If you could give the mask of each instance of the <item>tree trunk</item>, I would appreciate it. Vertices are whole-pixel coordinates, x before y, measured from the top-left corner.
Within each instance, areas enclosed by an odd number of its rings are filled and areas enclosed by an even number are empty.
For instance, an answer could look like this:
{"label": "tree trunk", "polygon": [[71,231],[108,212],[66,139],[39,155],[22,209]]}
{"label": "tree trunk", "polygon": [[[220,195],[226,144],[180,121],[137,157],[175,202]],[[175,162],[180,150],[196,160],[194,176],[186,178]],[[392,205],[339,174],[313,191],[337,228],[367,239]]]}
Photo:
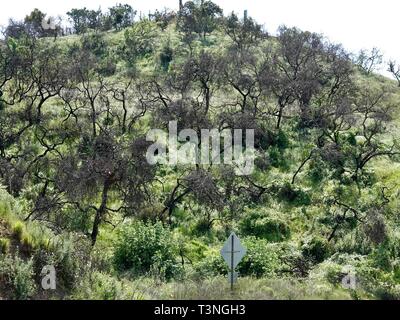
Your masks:
{"label": "tree trunk", "polygon": [[110,183],[106,180],[103,187],[102,197],[102,201],[100,207],[97,209],[96,214],[93,225],[92,233],[91,234],[92,245],[93,247],[96,243],[98,234],[99,234],[99,228],[102,222],[104,216],[107,210],[108,194],[110,187]]}
{"label": "tree trunk", "polygon": [[279,110],[277,124],[276,128],[279,130],[280,129],[283,115],[283,107],[280,107]]}

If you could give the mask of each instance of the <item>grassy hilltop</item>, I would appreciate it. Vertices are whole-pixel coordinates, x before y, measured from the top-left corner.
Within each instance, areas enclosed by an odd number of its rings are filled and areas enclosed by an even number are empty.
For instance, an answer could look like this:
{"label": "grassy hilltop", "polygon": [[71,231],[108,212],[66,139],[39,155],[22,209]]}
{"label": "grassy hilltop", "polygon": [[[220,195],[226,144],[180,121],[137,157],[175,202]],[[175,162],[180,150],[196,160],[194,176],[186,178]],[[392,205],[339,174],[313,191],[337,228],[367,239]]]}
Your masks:
{"label": "grassy hilltop", "polygon": [[[194,20],[195,10],[186,5],[181,15],[163,15],[111,30],[85,30],[80,34],[51,37],[37,37],[26,31],[0,41],[0,299],[232,299],[400,299],[400,200],[399,125],[400,90],[396,82],[366,69],[339,46],[319,35],[283,26],[273,38],[250,18],[224,17],[213,11],[205,20]],[[177,121],[179,129],[255,130],[255,169],[250,175],[238,175],[233,165],[150,164],[144,159],[150,143],[145,138],[150,129],[168,130],[168,121]],[[238,268],[240,278],[232,294],[226,277],[228,269],[218,251],[233,229],[247,248],[247,254]],[[49,265],[56,267],[57,289],[45,291],[41,288],[42,268]],[[355,277],[356,288],[343,288],[342,280],[349,275]]]}

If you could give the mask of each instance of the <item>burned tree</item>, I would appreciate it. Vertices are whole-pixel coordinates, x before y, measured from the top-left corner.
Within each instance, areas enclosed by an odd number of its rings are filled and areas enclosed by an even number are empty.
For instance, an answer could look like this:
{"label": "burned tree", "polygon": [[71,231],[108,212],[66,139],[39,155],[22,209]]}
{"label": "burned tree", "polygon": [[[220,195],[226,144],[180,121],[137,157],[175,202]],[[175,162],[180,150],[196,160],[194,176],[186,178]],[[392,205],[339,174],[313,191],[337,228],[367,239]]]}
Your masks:
{"label": "burned tree", "polygon": [[93,212],[94,217],[90,236],[93,246],[96,242],[101,224],[105,222],[108,214],[120,213],[124,216],[132,215],[149,199],[148,186],[154,177],[153,168],[146,162],[145,155],[148,144],[140,138],[130,143],[118,143],[112,132],[104,133],[94,138],[90,137],[83,137],[76,151],[69,156],[63,158],[59,165],[56,177],[56,188],[65,195],[67,204],[74,206],[83,213]]}
{"label": "burned tree", "polygon": [[396,66],[396,62],[394,61],[390,61],[389,64],[389,68],[388,70],[394,77],[398,82],[399,88],[400,86],[400,66]]}
{"label": "burned tree", "polygon": [[366,74],[369,75],[374,72],[382,65],[383,61],[383,55],[379,49],[378,48],[374,48],[369,51],[365,50],[361,50],[355,60],[356,65]]}
{"label": "burned tree", "polygon": [[240,20],[236,14],[233,13],[226,18],[225,17],[224,26],[224,31],[230,38],[234,44],[237,49],[241,50],[246,49],[251,46],[255,46],[262,40],[268,36],[262,29],[261,25],[258,24],[254,19],[247,17],[242,20]]}

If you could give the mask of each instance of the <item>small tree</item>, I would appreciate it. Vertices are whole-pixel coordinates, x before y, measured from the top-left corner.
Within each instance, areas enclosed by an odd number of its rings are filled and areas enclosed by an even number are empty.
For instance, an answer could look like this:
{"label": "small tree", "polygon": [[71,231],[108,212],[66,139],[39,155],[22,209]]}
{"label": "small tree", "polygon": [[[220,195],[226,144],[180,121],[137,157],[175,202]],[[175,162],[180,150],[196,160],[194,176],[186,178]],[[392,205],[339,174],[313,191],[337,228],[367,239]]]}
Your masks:
{"label": "small tree", "polygon": [[4,35],[6,39],[11,38],[18,39],[25,36],[29,36],[28,31],[25,24],[23,22],[17,21],[10,19],[7,27],[5,28]]}
{"label": "small tree", "polygon": [[225,19],[224,25],[224,29],[225,33],[229,36],[236,46],[240,49],[246,48],[250,46],[258,43],[265,35],[262,29],[261,25],[257,24],[252,18],[247,18],[241,21],[236,14],[233,13]]}
{"label": "small tree", "polygon": [[133,24],[134,18],[136,14],[136,12],[130,5],[126,4],[118,4],[109,9],[110,18],[112,27],[116,29],[116,30],[120,30],[129,26]]}
{"label": "small tree", "polygon": [[144,275],[152,271],[156,271],[160,276],[170,279],[180,274],[181,268],[176,260],[177,251],[177,245],[174,241],[171,232],[163,227],[160,222],[154,225],[137,222],[126,226],[122,231],[116,245],[116,249],[114,255],[114,262],[117,268],[122,271],[129,271],[138,276]]}
{"label": "small tree", "polygon": [[179,13],[178,24],[178,29],[186,34],[191,33],[196,33],[205,39],[207,35],[212,32],[217,28],[217,24],[218,18],[222,17],[223,12],[221,8],[213,2],[209,1],[187,1]]}
{"label": "small tree", "polygon": [[62,18],[58,16],[58,22],[56,25],[53,17],[49,17],[44,13],[37,9],[34,9],[29,15],[25,17],[24,22],[27,31],[32,35],[36,37],[52,37],[50,36],[57,37],[61,32],[61,28],[60,26]]}
{"label": "small tree", "polygon": [[174,20],[176,16],[175,12],[169,11],[166,9],[165,9],[161,11],[157,10],[151,15],[154,20],[159,28],[163,31],[165,31],[170,23]]}
{"label": "small tree", "polygon": [[383,60],[383,56],[379,49],[375,48],[374,47],[371,51],[361,50],[356,60],[356,63],[359,68],[368,75],[372,73],[377,70],[378,67],[382,64]]}
{"label": "small tree", "polygon": [[388,70],[395,78],[398,82],[398,86],[400,87],[400,65],[397,65],[395,61],[390,61]]}
{"label": "small tree", "polygon": [[94,215],[91,234],[92,245],[95,245],[101,224],[105,222],[109,214],[121,212],[127,216],[140,209],[145,202],[148,196],[147,184],[153,179],[153,168],[147,162],[144,155],[149,144],[139,138],[131,143],[118,142],[112,132],[107,132],[95,137],[84,136],[81,141],[75,153],[60,161],[56,178],[56,184],[57,192],[62,192],[67,197],[69,203],[84,213],[92,212]]}
{"label": "small tree", "polygon": [[97,30],[101,29],[102,17],[102,13],[100,9],[96,10],[89,10],[87,14],[88,24],[88,28],[90,29]]}
{"label": "small tree", "polygon": [[125,30],[125,38],[124,51],[125,59],[132,65],[136,62],[138,58],[146,54],[153,52],[155,43],[156,31],[153,22],[146,20],[137,23],[130,28]]}
{"label": "small tree", "polygon": [[28,30],[33,34],[39,37],[41,37],[44,35],[45,31],[42,26],[44,19],[45,21],[46,14],[37,9],[34,9],[29,15],[25,17],[24,22]]}
{"label": "small tree", "polygon": [[96,11],[94,10],[89,10],[84,8],[82,9],[73,9],[67,13],[73,25],[73,27],[76,33],[79,34],[85,33],[89,29],[98,30],[101,28],[102,18],[102,14],[100,9]]}

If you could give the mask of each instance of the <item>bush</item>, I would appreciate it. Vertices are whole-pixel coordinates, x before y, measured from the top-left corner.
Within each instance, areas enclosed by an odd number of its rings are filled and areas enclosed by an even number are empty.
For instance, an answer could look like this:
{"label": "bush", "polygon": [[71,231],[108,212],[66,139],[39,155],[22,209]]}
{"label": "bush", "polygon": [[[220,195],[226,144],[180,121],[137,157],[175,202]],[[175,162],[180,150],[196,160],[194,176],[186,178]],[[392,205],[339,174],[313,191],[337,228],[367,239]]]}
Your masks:
{"label": "bush", "polygon": [[288,169],[288,163],[283,151],[282,151],[276,146],[272,146],[269,150],[269,157],[270,163],[273,167],[278,168],[284,169]]}
{"label": "bush", "polygon": [[313,238],[306,239],[306,240],[303,244],[302,249],[303,255],[308,259],[315,263],[320,263],[322,262],[329,257],[330,253],[330,246],[327,240],[323,238],[317,237],[311,237]]}
{"label": "bush", "polygon": [[265,240],[256,239],[255,237],[248,237],[244,239],[244,245],[247,249],[247,253],[238,267],[239,274],[243,276],[268,277],[274,276],[280,267],[280,263],[278,254],[269,243]]}
{"label": "bush", "polygon": [[125,40],[125,44],[123,49],[126,61],[133,65],[138,59],[148,54],[150,54],[154,51],[155,43],[155,38],[157,34],[153,23],[148,21],[142,21],[134,24],[131,28],[127,29],[124,34]]}
{"label": "bush", "polygon": [[37,280],[41,280],[39,276],[43,267],[47,265],[50,265],[55,267],[57,274],[57,287],[68,290],[72,290],[87,274],[91,267],[92,260],[90,254],[92,248],[89,240],[85,237],[72,233],[68,234],[63,234],[53,238],[53,240],[46,246],[42,246],[37,249],[33,257],[34,265],[34,271],[38,276]]}
{"label": "bush", "polygon": [[396,301],[400,300],[400,285],[381,284],[375,291],[374,293],[377,298],[381,300],[391,300]]}
{"label": "bush", "polygon": [[300,189],[294,188],[290,183],[286,183],[278,189],[278,197],[281,201],[285,201],[295,206],[307,206],[311,204],[311,199],[309,195],[304,191]]}
{"label": "bush", "polygon": [[91,33],[83,36],[81,40],[83,50],[93,53],[95,56],[103,58],[108,54],[107,42],[105,40],[103,35],[99,33]]}
{"label": "bush", "polygon": [[387,272],[391,272],[392,270],[392,258],[390,253],[388,243],[387,245],[386,243],[381,245],[377,248],[373,250],[370,256],[372,259],[371,264],[375,267]]}
{"label": "bush", "polygon": [[337,263],[329,260],[327,260],[322,263],[312,271],[313,273],[312,277],[319,279],[321,281],[325,278],[330,284],[335,285],[341,285],[341,283],[343,279],[348,273],[344,273],[345,269],[343,265]]}
{"label": "bush", "polygon": [[14,299],[21,300],[25,300],[31,297],[35,293],[36,285],[35,287],[33,265],[32,259],[26,262],[21,259],[17,256],[13,257],[6,255],[8,256],[0,257],[0,278],[4,280],[6,285],[10,290]]}
{"label": "bush", "polygon": [[369,240],[371,242],[375,245],[379,245],[383,243],[388,239],[388,235],[386,223],[383,215],[377,210],[372,210],[368,215],[367,222],[363,225],[364,232],[366,236]]}
{"label": "bush", "polygon": [[174,53],[172,48],[171,48],[169,44],[168,44],[163,47],[159,57],[161,66],[164,71],[168,71],[170,63],[172,62]]}
{"label": "bush", "polygon": [[276,146],[281,150],[283,150],[289,147],[290,146],[290,142],[286,134],[281,130],[280,130],[277,135],[276,138],[275,143],[276,141]]}
{"label": "bush", "polygon": [[21,239],[21,244],[22,250],[26,253],[31,253],[35,246],[34,240],[30,234],[24,233]]}
{"label": "bush", "polygon": [[59,236],[52,244],[50,260],[48,264],[54,265],[57,271],[57,275],[67,289],[71,289],[83,278],[90,268],[91,261],[90,256],[90,252],[92,248],[89,241],[85,238],[77,234],[72,233]]}
{"label": "bush", "polygon": [[135,222],[123,228],[120,233],[116,246],[114,254],[114,262],[118,270],[123,271],[130,271],[135,276],[139,276],[151,272],[157,272],[159,276],[165,277],[167,280],[179,276],[181,272],[181,267],[176,261],[175,257],[177,249],[175,242],[173,241],[171,233],[167,230],[159,223],[153,225],[149,223]]}
{"label": "bush", "polygon": [[23,239],[25,231],[25,227],[23,223],[19,221],[17,221],[12,227],[12,231],[13,235],[17,240],[21,241]]}
{"label": "bush", "polygon": [[131,300],[135,299],[137,295],[132,288],[127,287],[124,283],[108,275],[99,272],[95,272],[86,277],[82,283],[75,291],[71,298],[77,300],[108,300],[106,301],[115,300]]}
{"label": "bush", "polygon": [[215,277],[221,275],[227,275],[228,271],[228,267],[222,257],[219,251],[215,250],[216,251],[209,251],[206,256],[194,265],[194,269],[198,276],[202,278],[206,278]]}
{"label": "bush", "polygon": [[208,250],[209,249],[207,245],[197,240],[192,240],[192,241],[185,239],[181,241],[187,240],[186,241],[183,245],[183,249],[185,257],[192,263],[198,262],[206,258]]}
{"label": "bush", "polygon": [[0,238],[0,252],[3,254],[7,254],[9,252],[10,244],[10,240],[8,239]]}
{"label": "bush", "polygon": [[286,240],[290,237],[290,230],[286,223],[282,220],[274,217],[269,217],[262,213],[258,211],[254,211],[246,215],[242,221],[241,221],[239,226],[241,233],[247,236],[256,236],[254,237],[265,239],[271,242],[280,242]]}
{"label": "bush", "polygon": [[307,172],[308,177],[312,183],[317,184],[323,181],[323,180],[327,175],[327,173],[324,162],[319,158],[315,159],[314,159],[310,162],[309,169],[308,174]]}
{"label": "bush", "polygon": [[206,235],[210,236],[211,232],[211,226],[209,221],[205,218],[200,218],[199,220],[195,222],[191,228],[191,233],[196,237],[200,237]]}
{"label": "bush", "polygon": [[[10,214],[12,210],[11,209],[10,203],[5,198],[3,194],[2,196],[2,193],[0,193],[0,217],[6,217]],[[3,191],[5,193],[1,188],[0,190],[0,192],[2,192]],[[0,184],[0,189],[1,187],[1,185]]]}

